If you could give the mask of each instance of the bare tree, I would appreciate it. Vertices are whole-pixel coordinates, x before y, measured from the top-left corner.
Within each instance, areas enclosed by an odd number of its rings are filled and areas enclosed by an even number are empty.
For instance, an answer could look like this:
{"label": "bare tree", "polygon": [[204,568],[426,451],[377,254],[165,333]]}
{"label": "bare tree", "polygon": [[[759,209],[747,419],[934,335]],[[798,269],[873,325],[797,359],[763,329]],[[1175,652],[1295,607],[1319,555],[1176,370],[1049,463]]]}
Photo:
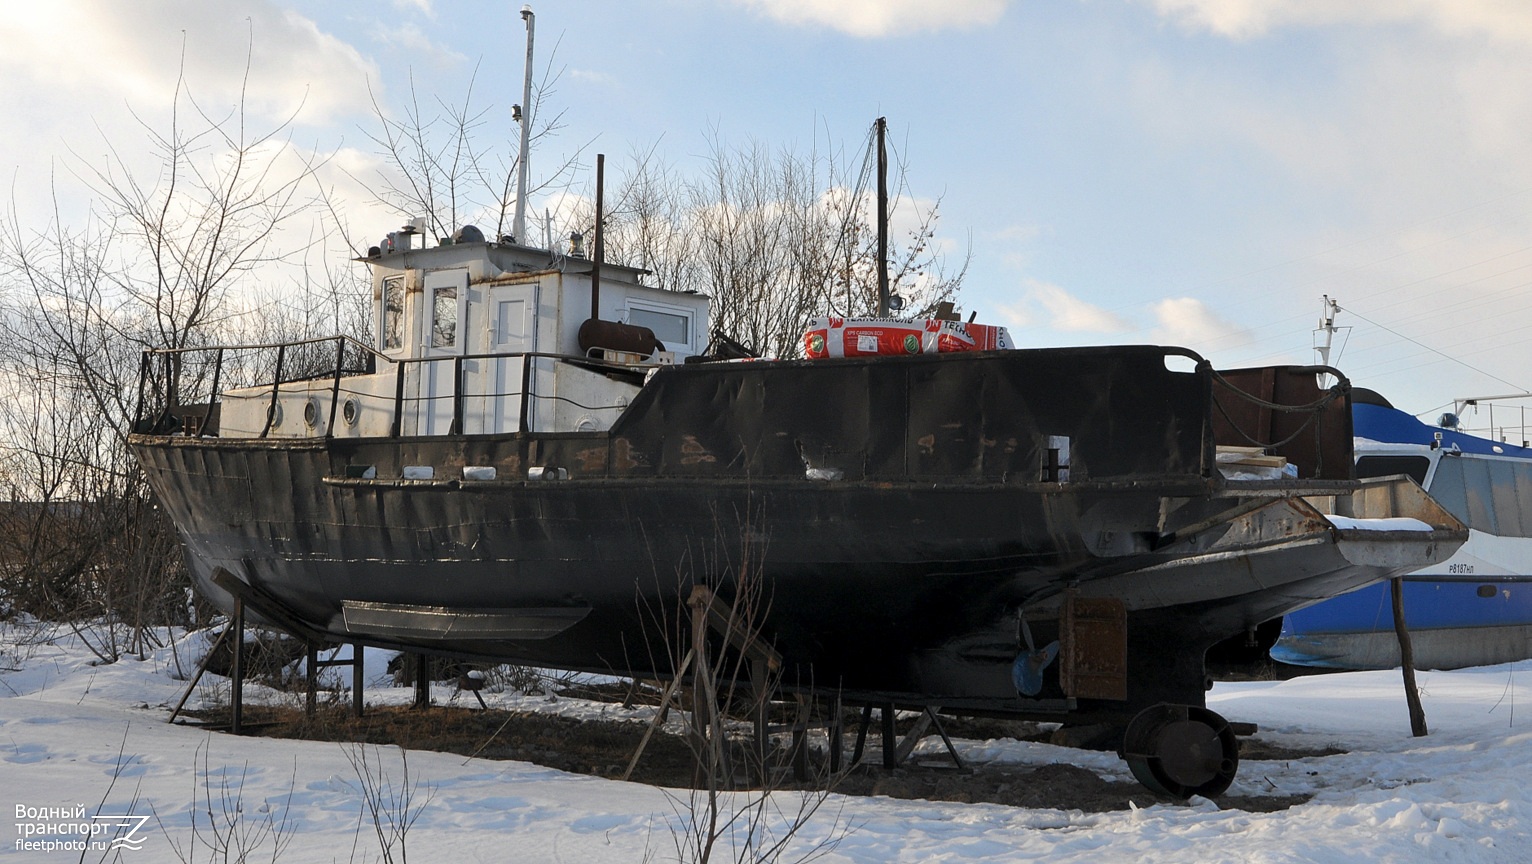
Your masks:
{"label": "bare tree", "polygon": [[[768,724],[784,670],[766,631],[772,596],[764,574],[763,509],[752,506],[732,517],[716,514],[713,540],[693,548],[675,567],[676,595],[687,600],[672,610],[640,600],[647,626],[654,625],[664,657],[649,656],[652,668],[669,670],[674,677],[663,690],[655,717],[630,761],[625,780],[636,767],[654,730],[662,723],[676,696],[691,721],[684,741],[695,767],[691,789],[666,793],[673,815],[667,821],[676,861],[694,864],[713,862],[808,862],[831,852],[851,829],[832,802],[832,793],[846,771],[826,760],[810,767],[807,733],[815,700],[812,686],[796,694],[797,709],[788,747],[775,747]],[[729,717],[730,708],[743,708],[752,722],[749,736],[739,735],[743,723]],[[831,735],[839,735],[839,723],[830,723]]]}
{"label": "bare tree", "polygon": [[[867,184],[868,158],[856,172],[814,148],[805,154],[784,150],[775,151],[759,143],[731,147],[714,134],[703,174],[687,179],[656,156],[654,149],[633,153],[633,167],[619,186],[605,220],[605,244],[613,260],[650,270],[658,287],[704,293],[712,297],[712,327],[770,357],[801,356],[803,335],[811,319],[822,315],[865,316],[875,314],[877,302],[876,212]],[[904,237],[892,237],[888,264],[891,289],[905,300],[905,315],[929,316],[939,302],[954,300],[966,274],[967,255],[955,271],[948,271],[936,235],[940,201],[922,207],[909,193],[904,164],[898,163],[892,210],[914,226]],[[594,214],[588,206],[572,216],[581,233],[593,229]]]}
{"label": "bare tree", "polygon": [[[760,144],[730,145],[714,132],[701,172],[687,177],[658,155],[658,145],[632,151],[629,170],[607,197],[603,242],[610,260],[649,271],[654,285],[670,290],[703,292],[713,298],[712,327],[772,357],[801,356],[803,334],[812,318],[823,315],[866,316],[877,309],[876,215],[869,180],[873,158],[860,152],[856,170],[814,148],[805,154]],[[358,178],[378,200],[406,218],[425,217],[429,234],[446,238],[467,221],[494,225],[497,238],[516,199],[511,185],[519,161],[492,129],[495,114],[476,97],[474,77],[457,101],[423,102],[413,86],[401,114],[394,116],[374,99],[376,130],[368,133],[385,165],[376,178]],[[903,237],[892,237],[888,260],[891,289],[904,300],[905,315],[928,316],[939,302],[954,300],[966,274],[967,255],[950,271],[936,233],[941,202],[923,204],[909,193],[906,164],[896,161],[891,212],[910,227]],[[528,193],[529,197],[562,191],[547,230],[555,239],[574,233],[590,239],[595,221],[593,196],[571,194],[572,179],[587,144],[561,160]],[[545,145],[562,128],[562,113],[543,120],[557,77],[549,63],[523,121],[532,124],[532,141]],[[480,142],[486,134],[507,147]],[[524,245],[537,245],[529,238],[515,238]]]}
{"label": "bare tree", "polygon": [[[700,284],[700,270],[697,253],[699,243],[686,180],[659,155],[657,144],[647,149],[634,148],[629,155],[630,167],[616,192],[606,216],[604,247],[611,260],[649,271],[652,283],[659,287],[672,290],[689,290]],[[594,210],[576,213],[578,224],[594,226]]]}
{"label": "bare tree", "polygon": [[408,750],[400,748],[400,773],[395,778],[383,764],[382,748],[374,747],[369,758],[367,744],[351,744],[343,750],[355,773],[362,802],[359,820],[372,824],[382,861],[392,864],[396,860],[401,864],[407,863],[407,835],[434,797],[435,789],[426,785],[423,800],[418,798],[422,791],[419,778],[411,776],[408,761]]}
{"label": "bare tree", "polygon": [[232,765],[214,766],[210,758],[210,743],[199,744],[193,756],[193,786],[188,807],[189,837],[174,830],[151,804],[151,811],[175,858],[183,864],[196,864],[201,849],[208,864],[281,860],[294,839],[296,826],[292,808],[296,779],[296,759],[286,794],[279,798],[266,799],[258,806],[244,799],[249,773],[248,762],[236,769]]}
{"label": "bare tree", "polygon": [[[401,114],[391,113],[372,96],[376,130],[366,132],[385,164],[374,179],[352,178],[371,189],[376,200],[406,218],[425,217],[428,236],[450,237],[459,226],[476,222],[494,226],[492,237],[503,236],[516,200],[512,182],[519,168],[519,154],[478,140],[494,126],[497,107],[477,101],[477,66],[457,102],[437,97],[424,105],[411,77],[410,92]],[[520,106],[520,122],[532,124],[530,139],[534,147],[557,135],[564,125],[562,111],[550,113],[544,109],[553,96],[561,71],[553,68],[556,46],[540,78],[534,82],[531,106]],[[563,158],[527,191],[529,197],[569,184],[583,147]],[[516,238],[518,242],[531,246],[529,238]],[[501,116],[510,117],[512,112],[501,108]]]}
{"label": "bare tree", "polygon": [[[249,326],[230,296],[267,267],[279,271],[320,242],[283,235],[313,203],[320,160],[302,155],[287,140],[291,117],[257,132],[246,113],[243,93],[231,108],[215,114],[195,98],[182,78],[173,96],[167,129],[137,118],[156,167],[147,173],[133,169],[136,160],[110,140],[104,162],[93,165],[76,156],[69,173],[93,202],[81,226],[66,225],[56,185],[53,218],[34,231],[14,203],[0,225],[0,290],[7,301],[0,332],[9,349],[0,356],[0,374],[14,397],[0,411],[0,447],[6,451],[12,503],[0,540],[8,551],[2,584],[13,609],[75,620],[99,620],[91,646],[108,661],[124,650],[142,651],[151,625],[184,615],[186,578],[172,528],[150,494],[125,445],[136,410],[144,348],[186,348],[208,343]],[[149,386],[163,388],[167,377],[196,378],[205,370],[155,368]]]}

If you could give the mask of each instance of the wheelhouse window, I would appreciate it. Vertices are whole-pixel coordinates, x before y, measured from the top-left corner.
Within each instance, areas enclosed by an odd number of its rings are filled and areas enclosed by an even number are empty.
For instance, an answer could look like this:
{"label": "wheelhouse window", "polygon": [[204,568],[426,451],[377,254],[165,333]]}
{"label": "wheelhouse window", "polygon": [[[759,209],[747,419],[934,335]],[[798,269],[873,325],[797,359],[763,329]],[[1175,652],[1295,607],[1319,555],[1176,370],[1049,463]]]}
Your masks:
{"label": "wheelhouse window", "polygon": [[403,348],[405,291],[403,276],[393,276],[383,279],[382,318],[380,325],[383,351],[396,351]]}
{"label": "wheelhouse window", "polygon": [[670,350],[681,349],[690,351],[692,339],[692,319],[690,310],[666,309],[650,306],[641,306],[631,300],[628,309],[628,323],[650,329],[660,341]]}
{"label": "wheelhouse window", "polygon": [[457,286],[435,288],[432,293],[430,344],[432,348],[454,348],[457,343],[459,308]]}

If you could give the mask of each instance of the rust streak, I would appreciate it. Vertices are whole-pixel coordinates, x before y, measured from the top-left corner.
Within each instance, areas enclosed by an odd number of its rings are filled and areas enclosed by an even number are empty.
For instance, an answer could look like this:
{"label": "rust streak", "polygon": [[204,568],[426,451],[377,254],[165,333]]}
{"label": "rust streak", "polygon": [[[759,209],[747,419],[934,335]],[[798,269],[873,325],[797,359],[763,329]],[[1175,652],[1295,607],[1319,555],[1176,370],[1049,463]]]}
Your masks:
{"label": "rust streak", "polygon": [[718,459],[711,453],[692,435],[684,435],[681,448],[683,465],[692,465],[700,463],[715,463]]}
{"label": "rust streak", "polygon": [[606,460],[606,453],[605,448],[587,448],[576,452],[576,458],[580,464],[582,473],[597,473],[604,469]]}

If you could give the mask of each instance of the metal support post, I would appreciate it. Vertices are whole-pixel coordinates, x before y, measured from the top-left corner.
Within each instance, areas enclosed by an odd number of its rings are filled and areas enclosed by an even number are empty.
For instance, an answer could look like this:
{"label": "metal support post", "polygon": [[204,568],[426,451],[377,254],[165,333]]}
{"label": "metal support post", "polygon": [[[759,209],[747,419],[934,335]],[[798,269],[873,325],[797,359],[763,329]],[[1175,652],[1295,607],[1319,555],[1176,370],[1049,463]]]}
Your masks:
{"label": "metal support post", "polygon": [[853,765],[859,764],[863,757],[867,734],[870,727],[873,708],[872,704],[865,704],[862,710],[851,761]]}
{"label": "metal support post", "polygon": [[415,654],[414,658],[415,662],[415,691],[413,708],[422,709],[429,707],[430,703],[428,661],[425,654]]}
{"label": "metal support post", "polygon": [[236,596],[234,609],[233,630],[234,635],[231,689],[231,733],[240,735],[242,724],[242,705],[244,668],[244,601]]}
{"label": "metal support post", "polygon": [[827,725],[827,732],[829,736],[829,756],[830,770],[832,774],[837,774],[841,771],[843,758],[843,719],[842,714],[843,708],[840,695],[837,693],[829,706],[832,714]]}
{"label": "metal support post", "polygon": [[318,651],[313,642],[306,642],[306,665],[305,716],[307,720],[311,721],[315,718],[317,711],[317,675]]}
{"label": "metal support post", "polygon": [[352,675],[352,712],[354,717],[362,718],[364,710],[364,660],[363,646],[359,643],[352,643],[353,670]]}

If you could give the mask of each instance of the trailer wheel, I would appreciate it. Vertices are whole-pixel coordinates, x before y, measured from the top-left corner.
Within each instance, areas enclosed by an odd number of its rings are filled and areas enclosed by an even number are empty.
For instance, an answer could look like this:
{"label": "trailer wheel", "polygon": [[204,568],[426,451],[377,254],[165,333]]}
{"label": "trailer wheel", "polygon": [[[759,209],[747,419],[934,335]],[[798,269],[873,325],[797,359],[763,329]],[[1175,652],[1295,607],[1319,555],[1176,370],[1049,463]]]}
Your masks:
{"label": "trailer wheel", "polygon": [[1216,796],[1229,788],[1237,772],[1239,749],[1237,739],[1228,722],[1217,713],[1202,707],[1162,703],[1144,710],[1134,717],[1125,731],[1121,753],[1137,780],[1152,791],[1183,799],[1193,795]]}

